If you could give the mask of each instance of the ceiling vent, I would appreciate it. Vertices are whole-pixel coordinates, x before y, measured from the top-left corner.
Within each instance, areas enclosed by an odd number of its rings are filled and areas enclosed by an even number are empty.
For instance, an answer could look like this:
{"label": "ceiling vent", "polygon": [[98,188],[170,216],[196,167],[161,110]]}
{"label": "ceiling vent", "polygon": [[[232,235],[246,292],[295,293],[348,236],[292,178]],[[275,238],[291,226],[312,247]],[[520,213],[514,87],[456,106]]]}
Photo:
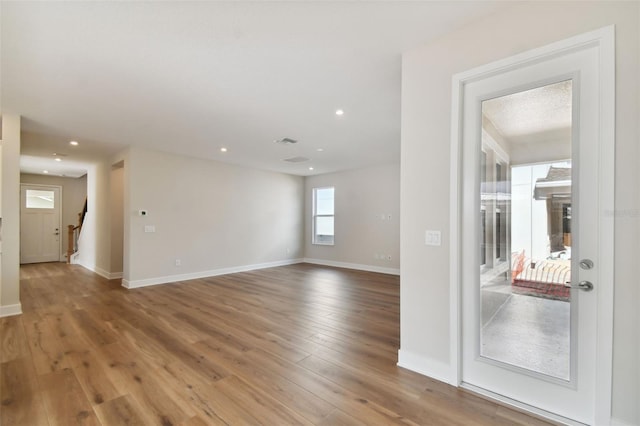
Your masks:
{"label": "ceiling vent", "polygon": [[307,161],[311,160],[309,158],[300,156],[295,156],[297,157],[293,157],[285,159],[282,161],[293,163],[298,163]]}
{"label": "ceiling vent", "polygon": [[298,142],[297,140],[289,138],[283,138],[273,141],[276,143],[284,145],[295,144]]}

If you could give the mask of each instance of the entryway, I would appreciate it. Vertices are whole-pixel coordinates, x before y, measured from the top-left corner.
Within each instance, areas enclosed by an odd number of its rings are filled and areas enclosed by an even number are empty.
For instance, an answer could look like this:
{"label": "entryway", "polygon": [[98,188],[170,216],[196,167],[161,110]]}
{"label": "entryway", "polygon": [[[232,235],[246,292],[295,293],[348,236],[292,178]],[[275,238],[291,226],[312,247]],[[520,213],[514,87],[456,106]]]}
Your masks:
{"label": "entryway", "polygon": [[20,264],[47,262],[55,262],[60,260],[62,223],[61,222],[61,196],[62,188],[58,186],[36,185],[21,184]]}

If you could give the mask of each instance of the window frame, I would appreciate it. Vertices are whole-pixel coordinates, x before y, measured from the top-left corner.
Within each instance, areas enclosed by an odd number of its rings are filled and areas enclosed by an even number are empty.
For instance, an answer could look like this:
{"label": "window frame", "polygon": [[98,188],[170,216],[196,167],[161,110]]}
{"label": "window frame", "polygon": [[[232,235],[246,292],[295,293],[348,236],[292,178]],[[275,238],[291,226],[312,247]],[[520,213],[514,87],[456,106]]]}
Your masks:
{"label": "window frame", "polygon": [[[317,245],[334,246],[335,244],[335,186],[324,186],[322,187],[316,187],[312,189],[312,237],[311,242],[313,245]],[[317,195],[319,190],[325,190],[328,189],[333,189],[333,214],[317,214]],[[318,218],[325,218],[328,217],[333,218],[334,223],[332,239],[331,241],[319,241],[317,238],[318,236],[316,232]]]}

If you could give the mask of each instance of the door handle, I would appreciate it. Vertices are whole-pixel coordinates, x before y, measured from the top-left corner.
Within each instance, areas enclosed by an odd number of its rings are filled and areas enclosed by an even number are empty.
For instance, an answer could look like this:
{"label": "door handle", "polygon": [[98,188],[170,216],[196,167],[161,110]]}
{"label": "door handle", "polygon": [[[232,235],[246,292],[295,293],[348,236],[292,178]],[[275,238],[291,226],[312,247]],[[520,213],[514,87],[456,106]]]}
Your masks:
{"label": "door handle", "polygon": [[[594,288],[594,284],[589,281],[581,281],[576,285],[571,285],[571,288],[574,288],[589,292],[590,290],[591,292]],[[568,284],[570,283],[569,281]]]}

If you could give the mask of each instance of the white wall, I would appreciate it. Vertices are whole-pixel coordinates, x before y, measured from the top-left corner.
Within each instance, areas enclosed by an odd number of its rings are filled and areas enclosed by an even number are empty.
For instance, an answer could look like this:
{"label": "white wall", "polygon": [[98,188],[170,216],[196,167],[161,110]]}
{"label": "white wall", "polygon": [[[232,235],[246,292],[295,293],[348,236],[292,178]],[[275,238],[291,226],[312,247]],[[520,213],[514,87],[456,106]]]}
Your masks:
{"label": "white wall", "polygon": [[[640,405],[639,336],[636,330],[640,324],[639,312],[638,268],[640,207],[637,184],[640,180],[638,162],[639,129],[638,124],[640,95],[638,89],[640,46],[638,2],[529,2],[519,3],[431,43],[403,55],[401,182],[401,350],[435,376],[449,377],[449,228],[450,222],[449,197],[451,97],[451,75],[565,38],[612,24],[616,25],[616,201],[614,212],[616,219],[615,249],[616,261],[613,393],[613,417],[629,424],[640,424]],[[443,243],[441,247],[425,247],[424,242],[424,229],[442,229]]]}
{"label": "white wall", "polygon": [[[307,177],[305,183],[305,257],[307,261],[389,273],[399,273],[400,261],[400,229],[399,225],[400,201],[399,183],[400,169],[399,164],[393,164],[348,171]],[[335,246],[311,245],[312,227],[312,188],[335,186]],[[385,258],[391,255],[391,260]]]}
{"label": "white wall", "polygon": [[110,231],[111,235],[110,242],[110,268],[109,270],[112,275],[122,274],[123,270],[124,207],[124,162],[112,167],[111,171],[110,188],[110,196],[109,207],[111,212],[110,221]]}
{"label": "white wall", "polygon": [[89,166],[87,173],[87,211],[78,242],[79,253],[77,261],[83,266],[105,277],[109,277],[110,244],[109,221],[109,211],[106,206],[109,198],[107,165],[99,163]]}
{"label": "white wall", "polygon": [[[304,186],[302,177],[262,171],[217,162],[179,156],[138,148],[131,148],[125,161],[125,210],[125,256],[124,285],[132,287],[195,277],[259,266],[290,263],[302,257],[303,202]],[[145,233],[145,226],[155,226],[155,233]],[[147,216],[138,216],[139,209],[147,210]],[[181,266],[175,266],[176,259],[181,260]]]}
{"label": "white wall", "polygon": [[65,261],[68,245],[68,225],[78,226],[78,213],[81,213],[87,196],[87,182],[86,175],[82,177],[78,178],[39,175],[31,174],[21,174],[20,179],[21,183],[32,184],[62,186],[62,227],[61,231],[62,239],[62,244],[61,261]]}
{"label": "white wall", "polygon": [[20,172],[19,168],[21,117],[14,115],[2,115],[2,186],[1,190],[2,204],[2,223],[1,234],[2,242],[0,288],[0,316],[21,314],[19,283],[19,261],[20,239],[19,229],[20,219]]}

